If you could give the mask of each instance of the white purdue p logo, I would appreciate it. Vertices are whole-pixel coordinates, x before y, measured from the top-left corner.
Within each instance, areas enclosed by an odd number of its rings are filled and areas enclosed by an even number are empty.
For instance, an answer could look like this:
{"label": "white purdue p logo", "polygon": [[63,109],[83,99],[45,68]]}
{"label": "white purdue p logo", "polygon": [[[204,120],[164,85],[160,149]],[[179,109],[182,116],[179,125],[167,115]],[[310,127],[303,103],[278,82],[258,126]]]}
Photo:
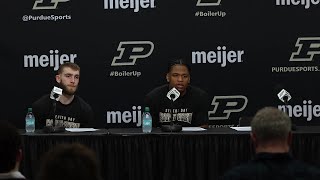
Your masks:
{"label": "white purdue p logo", "polygon": [[221,0],[198,0],[196,6],[216,6],[220,5]]}
{"label": "white purdue p logo", "polygon": [[297,51],[292,53],[289,61],[312,61],[314,57],[314,55],[316,55],[320,54],[320,37],[299,37],[296,42],[295,47],[299,47]]}
{"label": "white purdue p logo", "polygon": [[120,52],[119,56],[115,56],[113,59],[111,66],[120,66],[135,65],[137,59],[141,59],[146,58],[152,54],[154,48],[154,44],[150,41],[126,41],[124,42],[120,42],[118,48],[116,49]]}
{"label": "white purdue p logo", "polygon": [[242,95],[234,95],[232,96],[215,96],[212,101],[211,105],[214,105],[214,109],[213,110],[208,112],[209,116],[209,120],[224,120],[229,119],[230,114],[233,113],[240,112],[246,108],[248,101],[247,97],[246,97]]}
{"label": "white purdue p logo", "polygon": [[36,0],[34,4],[32,9],[35,10],[39,10],[52,9],[56,9],[59,2],[66,2],[70,0]]}

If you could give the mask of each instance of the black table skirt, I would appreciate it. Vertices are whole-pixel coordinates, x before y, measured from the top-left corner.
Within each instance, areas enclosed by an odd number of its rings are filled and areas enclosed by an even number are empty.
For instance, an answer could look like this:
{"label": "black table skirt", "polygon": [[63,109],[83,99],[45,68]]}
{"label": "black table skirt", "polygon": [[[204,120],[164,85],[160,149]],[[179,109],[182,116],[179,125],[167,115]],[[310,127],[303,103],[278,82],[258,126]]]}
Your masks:
{"label": "black table skirt", "polygon": [[[254,153],[250,138],[249,132],[239,132],[226,128],[218,128],[200,132],[163,133],[158,129],[154,129],[151,134],[143,134],[140,129],[118,129],[100,130],[96,132],[80,133],[74,133],[44,134],[39,131],[33,134],[23,133],[24,159],[22,165],[22,172],[30,179],[35,179],[38,170],[41,157],[48,150],[58,143],[67,143],[78,142],[86,145],[94,150],[100,163],[102,176],[107,180],[117,180],[121,179],[132,180],[141,180],[145,179],[160,180],[168,180],[172,179],[181,180],[195,179],[200,180],[210,180],[215,179],[233,166],[251,159]],[[320,127],[299,127],[293,136],[292,153],[296,158],[318,166],[320,165]]]}

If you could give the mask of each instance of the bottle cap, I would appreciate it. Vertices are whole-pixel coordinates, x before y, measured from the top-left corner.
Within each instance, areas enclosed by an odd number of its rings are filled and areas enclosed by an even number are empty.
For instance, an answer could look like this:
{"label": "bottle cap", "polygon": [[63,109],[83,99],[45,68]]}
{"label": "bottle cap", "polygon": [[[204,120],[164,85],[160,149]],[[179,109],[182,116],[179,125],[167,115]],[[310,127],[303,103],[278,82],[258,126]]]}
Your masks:
{"label": "bottle cap", "polygon": [[145,112],[149,112],[150,111],[149,107],[145,107]]}
{"label": "bottle cap", "polygon": [[32,112],[32,108],[29,107],[28,110],[28,112]]}

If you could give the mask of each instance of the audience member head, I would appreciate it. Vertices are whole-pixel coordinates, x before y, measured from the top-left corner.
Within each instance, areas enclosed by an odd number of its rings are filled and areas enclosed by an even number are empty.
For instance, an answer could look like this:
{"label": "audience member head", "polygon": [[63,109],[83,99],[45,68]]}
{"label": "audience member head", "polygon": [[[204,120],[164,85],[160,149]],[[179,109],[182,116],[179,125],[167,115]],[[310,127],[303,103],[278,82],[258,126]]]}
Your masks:
{"label": "audience member head", "polygon": [[251,123],[251,127],[252,129],[251,134],[251,138],[255,146],[257,153],[262,152],[271,152],[277,153],[288,152],[292,140],[291,127],[291,121],[289,116],[284,112],[274,107],[265,107],[258,111],[255,115]]}
{"label": "audience member head", "polygon": [[75,143],[76,144],[62,144],[58,145],[46,153],[42,160],[42,164],[40,169],[39,180],[97,180],[101,179],[100,175],[99,166],[94,152],[85,146],[84,145]]}
{"label": "audience member head", "polygon": [[0,152],[0,173],[7,173],[11,171],[18,171],[19,169],[20,162],[22,159],[22,144],[21,137],[18,131],[13,125],[6,121],[0,121],[0,147],[1,145]]}

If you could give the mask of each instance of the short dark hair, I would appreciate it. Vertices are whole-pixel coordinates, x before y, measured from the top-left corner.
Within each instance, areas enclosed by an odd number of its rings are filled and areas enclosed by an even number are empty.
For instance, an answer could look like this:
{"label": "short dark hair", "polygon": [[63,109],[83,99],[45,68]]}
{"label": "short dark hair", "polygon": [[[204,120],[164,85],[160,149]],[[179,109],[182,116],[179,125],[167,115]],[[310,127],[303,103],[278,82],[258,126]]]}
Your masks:
{"label": "short dark hair", "polygon": [[190,66],[185,60],[181,59],[174,59],[170,61],[169,60],[168,66],[168,70],[167,72],[169,73],[174,65],[182,65],[186,66],[190,74],[191,72],[191,68]]}
{"label": "short dark hair", "polygon": [[0,152],[0,173],[4,173],[9,172],[13,169],[15,168],[17,155],[19,151],[22,147],[22,142],[21,137],[17,129],[17,128],[7,121],[0,121],[0,147],[1,145]]}
{"label": "short dark hair", "polygon": [[256,135],[258,140],[262,142],[267,142],[275,140],[286,140],[286,139],[288,135],[291,130],[291,120],[289,116],[284,112],[274,107],[265,107],[261,109],[255,114],[255,115],[251,123],[252,133],[253,131]]}
{"label": "short dark hair", "polygon": [[95,153],[90,149],[84,145],[77,143],[71,144],[60,144],[56,146],[45,154],[44,158],[42,160],[42,164],[40,170],[40,172],[38,176],[39,180],[85,180],[89,179],[94,180],[100,180],[101,178],[98,164]]}
{"label": "short dark hair", "polygon": [[57,73],[57,74],[61,74],[64,69],[64,68],[68,67],[72,69],[72,70],[79,71],[80,73],[80,68],[76,63],[68,62],[60,65],[58,70]]}

